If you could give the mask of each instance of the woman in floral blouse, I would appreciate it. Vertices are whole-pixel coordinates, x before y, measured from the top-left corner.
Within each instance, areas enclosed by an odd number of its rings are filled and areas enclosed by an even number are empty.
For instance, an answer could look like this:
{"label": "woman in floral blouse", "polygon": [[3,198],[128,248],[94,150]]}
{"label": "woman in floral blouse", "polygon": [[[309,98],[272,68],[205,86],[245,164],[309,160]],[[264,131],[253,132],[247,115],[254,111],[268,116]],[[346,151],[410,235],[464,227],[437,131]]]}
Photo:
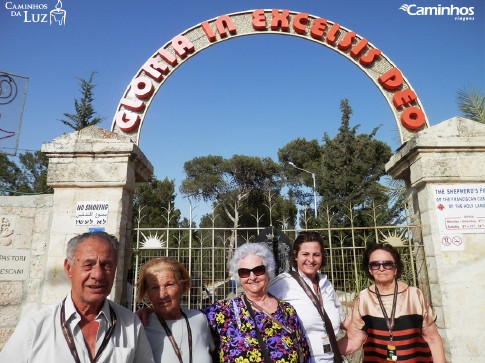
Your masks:
{"label": "woman in floral blouse", "polygon": [[230,272],[245,291],[233,300],[229,299],[216,303],[206,308],[204,312],[208,319],[215,342],[219,362],[235,362],[239,363],[262,362],[267,363],[310,362],[310,355],[308,345],[300,320],[293,307],[289,304],[267,293],[270,279],[274,276],[275,264],[273,255],[263,243],[247,243],[238,248],[230,262]]}

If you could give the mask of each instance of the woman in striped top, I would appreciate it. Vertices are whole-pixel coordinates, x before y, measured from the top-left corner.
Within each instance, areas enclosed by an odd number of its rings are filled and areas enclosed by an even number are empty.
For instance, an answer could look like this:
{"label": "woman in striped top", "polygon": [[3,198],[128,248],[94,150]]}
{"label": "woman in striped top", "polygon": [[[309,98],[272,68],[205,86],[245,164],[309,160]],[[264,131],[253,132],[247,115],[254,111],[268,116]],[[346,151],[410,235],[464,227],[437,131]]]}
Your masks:
{"label": "woman in striped top", "polygon": [[368,246],[364,252],[363,267],[368,277],[374,280],[375,284],[360,292],[354,303],[347,330],[347,335],[338,342],[341,353],[347,355],[353,353],[363,345],[363,362],[386,362],[390,361],[407,362],[426,362],[445,363],[443,344],[435,323],[436,315],[425,299],[422,292],[417,288],[409,286],[405,283],[397,280],[401,275],[404,268],[399,254],[395,248],[388,244],[374,244]]}

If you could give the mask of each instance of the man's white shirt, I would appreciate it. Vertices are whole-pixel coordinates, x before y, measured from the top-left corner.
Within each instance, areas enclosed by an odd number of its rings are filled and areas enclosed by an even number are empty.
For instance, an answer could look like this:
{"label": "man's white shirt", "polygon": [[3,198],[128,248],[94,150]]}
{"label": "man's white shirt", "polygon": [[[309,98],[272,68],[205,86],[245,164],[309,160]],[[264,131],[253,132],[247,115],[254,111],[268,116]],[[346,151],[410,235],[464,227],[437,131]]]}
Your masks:
{"label": "man's white shirt", "polygon": [[[42,309],[30,317],[20,321],[6,345],[0,353],[0,363],[47,362],[70,362],[74,360],[63,333],[61,326],[61,320],[60,316],[62,305],[62,301],[57,304]],[[110,305],[116,314],[117,322],[112,335],[106,347],[103,351],[97,362],[101,363],[116,362],[128,362],[153,363],[153,358],[150,346],[140,320],[129,310],[106,299],[103,304],[102,308],[95,319],[99,324],[96,340],[96,353],[112,323]],[[72,333],[79,358],[82,363],[90,363],[89,356],[79,324],[81,317],[75,308],[69,293],[65,301],[65,319]]]}

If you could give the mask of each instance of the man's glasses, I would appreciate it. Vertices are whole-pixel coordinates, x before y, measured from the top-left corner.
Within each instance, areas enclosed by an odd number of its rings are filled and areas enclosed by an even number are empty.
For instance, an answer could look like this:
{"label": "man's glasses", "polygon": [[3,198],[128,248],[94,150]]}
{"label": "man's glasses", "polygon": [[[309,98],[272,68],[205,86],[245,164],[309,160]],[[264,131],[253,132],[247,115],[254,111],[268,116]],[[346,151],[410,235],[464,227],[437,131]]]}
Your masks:
{"label": "man's glasses", "polygon": [[386,261],[382,262],[370,262],[368,266],[369,266],[370,269],[375,270],[379,270],[381,266],[386,270],[390,270],[394,268],[395,267],[395,263],[392,261]]}
{"label": "man's glasses", "polygon": [[238,269],[238,273],[239,277],[244,278],[248,278],[252,271],[256,276],[260,276],[266,273],[266,268],[264,265],[260,265],[251,269],[243,268]]}

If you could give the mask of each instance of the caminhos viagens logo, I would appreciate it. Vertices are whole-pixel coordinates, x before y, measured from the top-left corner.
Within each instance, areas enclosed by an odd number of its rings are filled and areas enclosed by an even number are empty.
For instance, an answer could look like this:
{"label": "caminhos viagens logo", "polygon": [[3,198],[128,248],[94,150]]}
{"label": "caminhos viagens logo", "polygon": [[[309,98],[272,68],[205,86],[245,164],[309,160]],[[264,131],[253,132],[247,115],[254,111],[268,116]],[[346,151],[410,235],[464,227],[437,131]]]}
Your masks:
{"label": "caminhos viagens logo", "polygon": [[461,21],[465,21],[474,20],[475,9],[472,5],[471,7],[465,6],[456,6],[452,4],[450,5],[442,6],[440,3],[435,6],[422,6],[415,4],[404,4],[398,9],[405,12],[409,15],[414,16],[446,16],[451,17],[455,20]]}

